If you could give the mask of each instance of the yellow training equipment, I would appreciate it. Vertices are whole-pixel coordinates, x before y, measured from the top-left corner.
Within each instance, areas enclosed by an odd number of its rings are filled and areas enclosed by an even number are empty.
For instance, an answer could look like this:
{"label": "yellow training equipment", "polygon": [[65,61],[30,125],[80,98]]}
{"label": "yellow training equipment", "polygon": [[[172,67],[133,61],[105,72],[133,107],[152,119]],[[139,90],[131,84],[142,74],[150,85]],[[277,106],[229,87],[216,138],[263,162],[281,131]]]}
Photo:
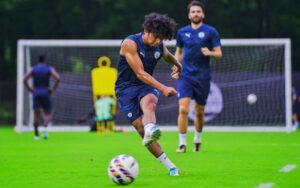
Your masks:
{"label": "yellow training equipment", "polygon": [[[112,95],[115,101],[116,101],[115,91],[114,88],[117,77],[117,70],[114,68],[110,67],[111,63],[111,59],[106,56],[103,56],[98,59],[98,67],[93,69],[91,72],[92,82],[93,94],[94,104],[97,100],[97,96],[108,95],[108,96]],[[116,105],[113,105],[112,112],[114,115],[116,111]],[[105,64],[102,63],[106,62],[105,63]]]}

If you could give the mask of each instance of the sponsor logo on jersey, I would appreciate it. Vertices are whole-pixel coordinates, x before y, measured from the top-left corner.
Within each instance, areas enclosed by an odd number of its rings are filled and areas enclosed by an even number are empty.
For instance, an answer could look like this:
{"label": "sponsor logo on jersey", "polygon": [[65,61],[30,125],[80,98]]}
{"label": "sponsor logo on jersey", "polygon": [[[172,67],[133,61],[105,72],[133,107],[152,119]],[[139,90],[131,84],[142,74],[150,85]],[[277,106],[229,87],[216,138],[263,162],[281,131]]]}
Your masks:
{"label": "sponsor logo on jersey", "polygon": [[140,52],[140,55],[144,57],[145,57],[145,54],[142,52]]}
{"label": "sponsor logo on jersey", "polygon": [[204,38],[205,34],[204,32],[199,32],[198,35],[199,38]]}
{"label": "sponsor logo on jersey", "polygon": [[189,38],[190,38],[191,34],[192,33],[185,33],[185,36]]}

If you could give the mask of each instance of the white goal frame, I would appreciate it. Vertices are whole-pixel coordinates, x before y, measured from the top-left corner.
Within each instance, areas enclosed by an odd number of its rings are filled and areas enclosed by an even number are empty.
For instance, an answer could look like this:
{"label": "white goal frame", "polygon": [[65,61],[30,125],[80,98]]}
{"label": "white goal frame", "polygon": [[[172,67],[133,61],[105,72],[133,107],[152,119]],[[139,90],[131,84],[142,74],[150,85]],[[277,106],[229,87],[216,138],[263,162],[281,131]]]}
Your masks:
{"label": "white goal frame", "polygon": [[[223,46],[249,46],[253,45],[257,46],[264,45],[284,45],[284,59],[285,63],[284,67],[285,77],[285,109],[286,107],[285,116],[285,127],[254,126],[239,126],[241,127],[233,126],[214,126],[204,127],[204,131],[234,131],[277,132],[292,132],[292,107],[290,90],[291,92],[291,42],[289,38],[278,38],[274,39],[270,38],[271,39],[222,39],[221,42]],[[33,125],[23,125],[24,116],[23,118],[24,104],[24,86],[23,82],[24,72],[24,60],[25,54],[30,52],[23,50],[27,47],[49,47],[53,46],[58,47],[87,47],[120,46],[122,40],[30,40],[20,39],[17,44],[17,88],[16,119],[15,132],[33,131]],[[86,126],[77,127],[65,126],[52,126],[48,128],[51,131],[88,131],[90,127]],[[162,130],[173,131],[177,131],[177,126],[161,126]],[[166,41],[165,45],[174,47],[177,41],[173,40],[171,41]],[[130,125],[124,128],[129,131],[134,130]],[[29,112],[30,116],[34,116],[32,112]],[[32,122],[32,117],[30,117],[30,122]]]}

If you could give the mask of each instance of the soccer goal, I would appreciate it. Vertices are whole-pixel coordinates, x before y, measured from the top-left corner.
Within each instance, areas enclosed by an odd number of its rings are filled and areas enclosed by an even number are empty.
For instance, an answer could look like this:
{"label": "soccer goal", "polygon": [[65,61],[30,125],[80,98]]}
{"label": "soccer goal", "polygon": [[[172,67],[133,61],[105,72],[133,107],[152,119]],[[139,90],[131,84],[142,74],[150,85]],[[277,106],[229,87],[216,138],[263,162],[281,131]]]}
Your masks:
{"label": "soccer goal", "polygon": [[[205,111],[205,129],[217,131],[292,131],[291,108],[291,44],[290,39],[221,39],[223,58],[215,60],[211,58],[212,79],[210,92]],[[43,54],[47,55],[47,63],[55,68],[61,74],[61,82],[53,96],[53,118],[50,130],[57,130],[84,131],[89,130],[89,125],[93,120],[92,116],[84,125],[77,123],[80,118],[90,113],[93,109],[93,101],[91,81],[91,70],[96,67],[98,58],[105,55],[111,59],[111,67],[117,67],[118,58],[121,40],[18,40],[17,72],[17,117],[15,130],[20,132],[32,129],[33,115],[31,94],[24,87],[22,78],[30,67],[36,65],[38,55]],[[170,130],[176,130],[178,110],[177,97],[167,98],[161,95],[157,107],[157,120],[161,127]],[[155,70],[154,77],[166,85],[176,87],[176,81],[170,78],[171,65],[160,60]],[[117,125],[128,125],[128,120],[118,107],[115,119]],[[167,41],[166,44],[171,52],[175,52],[175,41]],[[194,118],[193,113],[192,100],[189,117],[191,126]],[[250,94],[256,97],[256,100],[246,100]]]}

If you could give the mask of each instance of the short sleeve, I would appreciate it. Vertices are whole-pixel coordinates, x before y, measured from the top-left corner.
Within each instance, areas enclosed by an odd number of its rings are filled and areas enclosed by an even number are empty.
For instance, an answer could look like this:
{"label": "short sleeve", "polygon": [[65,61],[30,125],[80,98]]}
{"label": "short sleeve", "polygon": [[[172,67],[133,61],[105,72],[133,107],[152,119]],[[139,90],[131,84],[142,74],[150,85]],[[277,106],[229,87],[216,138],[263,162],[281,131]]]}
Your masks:
{"label": "short sleeve", "polygon": [[183,46],[183,42],[180,34],[180,29],[177,33],[176,40],[176,46],[180,48],[184,47]]}
{"label": "short sleeve", "polygon": [[214,28],[211,32],[212,40],[211,39],[212,43],[213,48],[214,47],[221,46],[220,37],[218,31],[215,29]]}

